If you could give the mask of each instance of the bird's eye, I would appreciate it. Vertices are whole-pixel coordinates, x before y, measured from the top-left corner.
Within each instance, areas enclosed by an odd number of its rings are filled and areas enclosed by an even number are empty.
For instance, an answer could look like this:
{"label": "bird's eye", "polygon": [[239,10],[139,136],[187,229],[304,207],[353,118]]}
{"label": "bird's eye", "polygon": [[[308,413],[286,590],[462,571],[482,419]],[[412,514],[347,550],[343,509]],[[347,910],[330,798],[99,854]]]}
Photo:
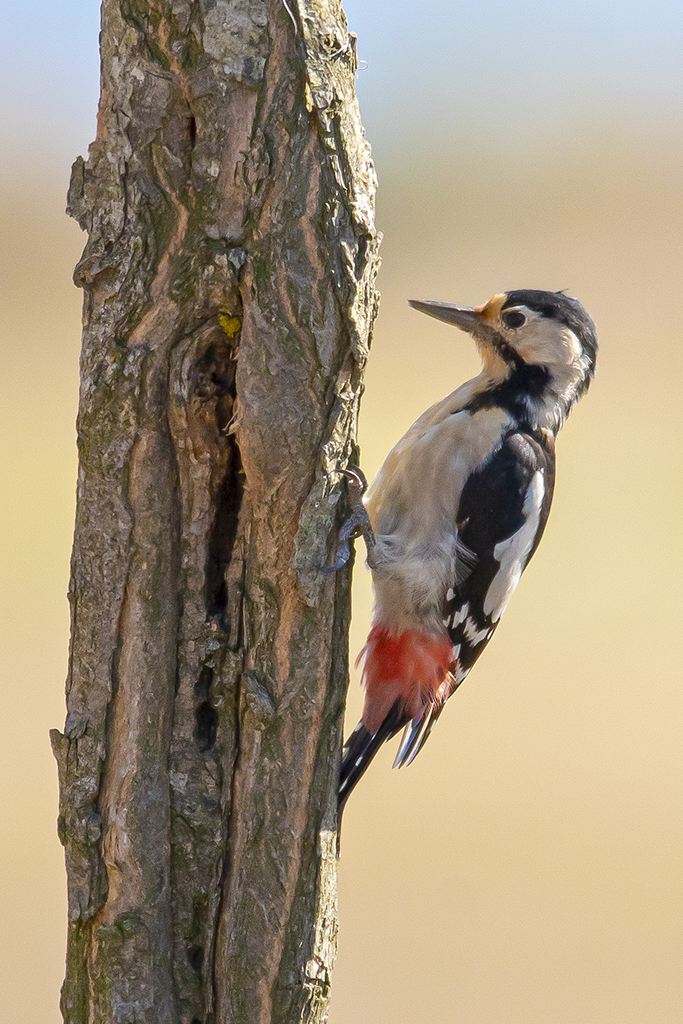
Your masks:
{"label": "bird's eye", "polygon": [[512,311],[505,312],[502,317],[503,321],[508,328],[512,329],[516,329],[524,325],[526,321],[526,318],[524,314],[518,310],[510,310]]}

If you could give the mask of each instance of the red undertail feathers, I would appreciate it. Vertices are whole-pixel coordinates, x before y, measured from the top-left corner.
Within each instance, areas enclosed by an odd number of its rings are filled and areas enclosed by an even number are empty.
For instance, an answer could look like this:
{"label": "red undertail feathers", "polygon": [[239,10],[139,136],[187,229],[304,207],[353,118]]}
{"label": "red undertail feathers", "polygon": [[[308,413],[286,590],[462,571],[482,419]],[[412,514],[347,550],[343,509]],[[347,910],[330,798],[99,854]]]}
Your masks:
{"label": "red undertail feathers", "polygon": [[381,745],[410,723],[411,728],[407,746],[399,751],[401,764],[410,762],[421,748],[447,699],[455,688],[452,644],[447,634],[435,636],[413,629],[394,635],[384,625],[378,624],[372,628],[359,659],[364,658],[363,680],[366,690],[366,699],[362,718],[345,745],[341,769],[339,796],[339,810],[340,814],[351,791],[374,757]]}
{"label": "red undertail feathers", "polygon": [[454,689],[452,644],[445,631],[436,637],[413,628],[394,635],[383,624],[375,624],[359,657],[364,659],[363,680],[366,690],[366,698],[362,718],[363,725],[372,733],[376,732],[394,704],[398,705],[406,720],[420,716],[425,709],[435,704],[442,705]]}

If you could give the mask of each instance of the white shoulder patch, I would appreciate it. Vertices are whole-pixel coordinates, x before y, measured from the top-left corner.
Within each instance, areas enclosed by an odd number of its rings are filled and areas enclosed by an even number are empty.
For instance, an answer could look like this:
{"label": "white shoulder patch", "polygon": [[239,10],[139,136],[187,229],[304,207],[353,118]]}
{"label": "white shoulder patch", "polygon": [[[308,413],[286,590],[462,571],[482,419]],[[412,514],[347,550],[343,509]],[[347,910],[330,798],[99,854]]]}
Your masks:
{"label": "white shoulder patch", "polygon": [[484,611],[495,623],[499,620],[521,576],[525,562],[532,549],[539,525],[541,509],[545,492],[543,473],[539,469],[532,479],[528,488],[523,507],[524,523],[513,535],[497,544],[493,553],[500,566],[487,592],[484,604]]}

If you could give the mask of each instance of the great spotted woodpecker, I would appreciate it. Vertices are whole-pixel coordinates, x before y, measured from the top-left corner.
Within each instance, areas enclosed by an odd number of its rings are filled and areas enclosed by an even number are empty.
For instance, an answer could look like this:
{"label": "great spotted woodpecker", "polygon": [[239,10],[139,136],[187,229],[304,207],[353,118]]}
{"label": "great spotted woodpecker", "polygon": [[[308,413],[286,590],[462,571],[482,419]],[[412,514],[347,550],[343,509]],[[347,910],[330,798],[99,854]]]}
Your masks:
{"label": "great spotted woodpecker", "polygon": [[414,308],[472,334],[482,359],[483,371],[425,412],[391,451],[361,505],[362,477],[348,472],[358,501],[344,538],[365,532],[375,599],[373,623],[363,651],[366,696],[362,718],[344,747],[339,792],[340,810],[382,743],[405,729],[393,766],[409,765],[423,747],[447,701],[467,675],[489,641],[524,570],[540,542],[550,510],[555,474],[554,439],[575,402],[585,393],[594,374],[598,346],[594,322],[578,300],[556,292],[519,290],[497,295],[482,307],[464,308],[438,302],[410,301]]}

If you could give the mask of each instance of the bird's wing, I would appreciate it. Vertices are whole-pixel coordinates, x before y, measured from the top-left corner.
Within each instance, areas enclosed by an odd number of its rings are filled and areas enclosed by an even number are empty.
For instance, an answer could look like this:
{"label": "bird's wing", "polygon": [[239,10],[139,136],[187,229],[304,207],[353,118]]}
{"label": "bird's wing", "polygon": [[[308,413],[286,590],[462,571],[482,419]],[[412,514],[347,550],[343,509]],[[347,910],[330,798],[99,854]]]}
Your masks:
{"label": "bird's wing", "polygon": [[549,514],[554,484],[554,450],[551,437],[538,438],[522,432],[508,434],[501,446],[468,480],[463,489],[458,509],[459,541],[477,561],[461,583],[456,577],[455,586],[448,591],[444,605],[444,621],[457,653],[456,684],[461,682],[490,638],[524,569],[538,546]]}
{"label": "bird's wing", "polygon": [[[443,620],[453,645],[454,674],[451,693],[460,685],[492,636],[509,599],[540,540],[549,514],[554,484],[554,451],[551,437],[536,438],[522,432],[513,432],[506,437],[502,445],[465,483],[458,508],[455,577],[444,599]],[[427,708],[407,724],[394,763],[398,767],[410,764],[424,746],[443,708],[441,703]]]}

